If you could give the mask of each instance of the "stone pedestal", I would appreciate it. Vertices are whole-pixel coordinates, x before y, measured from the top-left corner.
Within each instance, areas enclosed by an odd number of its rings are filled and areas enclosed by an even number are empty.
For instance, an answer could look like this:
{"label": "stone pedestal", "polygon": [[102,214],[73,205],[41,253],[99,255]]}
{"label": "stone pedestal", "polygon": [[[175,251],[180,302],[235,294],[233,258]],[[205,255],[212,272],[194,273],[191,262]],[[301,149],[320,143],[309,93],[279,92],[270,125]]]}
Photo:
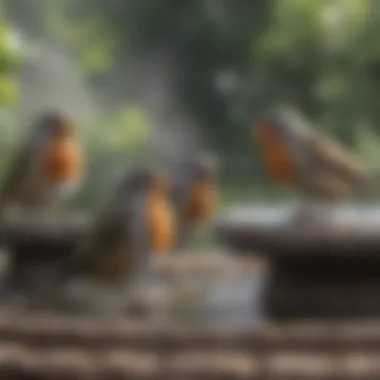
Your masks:
{"label": "stone pedestal", "polygon": [[322,255],[318,257],[293,257],[272,259],[268,284],[264,297],[265,312],[268,317],[275,319],[310,318],[343,318],[347,317],[354,318],[360,317],[369,318],[380,318],[380,303],[378,302],[380,294],[380,257],[367,257],[363,256],[349,257],[334,257]]}
{"label": "stone pedestal", "polygon": [[261,206],[257,209],[246,207],[244,211],[233,212],[222,219],[217,226],[217,233],[222,243],[239,255],[261,255],[269,264],[269,276],[264,294],[265,313],[268,317],[276,319],[321,318],[380,318],[380,219],[380,207],[374,206],[363,208],[346,207],[336,210],[335,216],[324,225],[295,225],[287,222],[290,209],[270,207],[265,212],[265,207]]}
{"label": "stone pedestal", "polygon": [[68,263],[74,248],[88,228],[88,220],[77,215],[68,215],[64,219],[34,220],[27,218],[18,217],[4,221],[0,225],[0,245],[8,250],[9,256],[6,283],[14,291],[19,291],[23,292],[39,284],[43,287],[46,286],[54,280],[59,280],[59,277],[64,275],[64,270],[69,267],[64,263]]}

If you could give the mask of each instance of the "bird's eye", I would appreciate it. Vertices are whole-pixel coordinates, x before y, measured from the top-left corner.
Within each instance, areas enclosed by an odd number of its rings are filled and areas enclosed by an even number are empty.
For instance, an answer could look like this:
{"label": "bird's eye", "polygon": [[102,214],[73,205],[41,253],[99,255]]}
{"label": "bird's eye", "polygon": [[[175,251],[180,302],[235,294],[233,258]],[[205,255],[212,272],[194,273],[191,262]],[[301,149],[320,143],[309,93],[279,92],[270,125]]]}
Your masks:
{"label": "bird's eye", "polygon": [[152,174],[152,180],[153,186],[157,189],[161,190],[165,190],[168,188],[169,184],[169,180],[168,176],[164,173],[160,172],[155,172],[157,173]]}
{"label": "bird's eye", "polygon": [[57,134],[67,134],[72,132],[74,128],[73,124],[70,120],[63,118],[59,118],[55,121],[55,125],[54,128]]}

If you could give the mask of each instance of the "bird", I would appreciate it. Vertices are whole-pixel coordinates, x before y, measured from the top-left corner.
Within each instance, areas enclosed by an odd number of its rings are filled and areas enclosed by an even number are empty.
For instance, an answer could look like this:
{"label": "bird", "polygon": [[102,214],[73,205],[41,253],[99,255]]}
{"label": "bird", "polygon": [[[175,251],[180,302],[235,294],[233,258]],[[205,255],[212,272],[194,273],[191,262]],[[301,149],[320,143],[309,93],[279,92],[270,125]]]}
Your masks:
{"label": "bird", "polygon": [[95,219],[72,253],[69,261],[61,271],[62,280],[58,280],[58,286],[51,287],[44,296],[47,301],[43,300],[43,304],[68,310],[102,314],[117,314],[126,311],[134,298],[137,290],[149,280],[151,259],[155,255],[163,254],[171,252],[171,246],[175,240],[176,226],[175,215],[172,211],[172,204],[168,195],[168,179],[166,174],[150,168],[137,168],[127,174],[120,182],[111,200],[107,206]]}
{"label": "bird", "polygon": [[171,182],[171,198],[175,209],[178,226],[177,241],[176,247],[181,248],[185,245],[191,231],[201,224],[210,220],[215,213],[217,204],[218,194],[217,178],[218,170],[218,162],[215,156],[209,152],[201,152],[194,155],[190,158],[179,164],[177,170],[173,170]]}
{"label": "bird", "polygon": [[303,114],[294,108],[287,105],[282,105],[273,108],[251,131],[251,137],[255,144],[259,144],[266,171],[270,179],[277,185],[295,190],[300,195],[300,206],[293,218],[295,223],[302,223],[308,221],[326,225],[328,214],[330,217],[331,204],[355,194],[360,194],[372,197],[377,195],[379,189],[376,176],[357,154],[351,152],[338,142],[316,130],[310,125]]}
{"label": "bird", "polygon": [[15,156],[6,175],[0,191],[0,219],[13,205],[23,209],[27,212],[33,211],[33,215],[48,215],[48,210],[57,209],[61,201],[65,196],[69,196],[77,188],[83,169],[83,156],[81,147],[76,137],[74,121],[66,115],[56,110],[52,110],[44,113],[36,120],[29,135]]}

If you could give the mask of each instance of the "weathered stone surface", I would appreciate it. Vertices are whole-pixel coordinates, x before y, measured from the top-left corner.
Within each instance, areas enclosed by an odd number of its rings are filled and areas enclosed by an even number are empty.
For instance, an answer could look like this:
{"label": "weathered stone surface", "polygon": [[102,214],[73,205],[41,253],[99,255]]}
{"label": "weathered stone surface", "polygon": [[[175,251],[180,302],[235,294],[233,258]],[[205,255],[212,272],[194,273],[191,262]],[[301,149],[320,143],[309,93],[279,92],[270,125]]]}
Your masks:
{"label": "weathered stone surface", "polygon": [[154,328],[144,321],[134,321],[125,319],[113,320],[100,320],[37,314],[26,315],[10,310],[1,312],[0,329],[0,379],[36,378],[53,379],[188,379],[304,379],[378,379],[380,375],[380,323],[326,322],[268,324],[259,329],[243,329],[239,331],[215,331],[186,328],[176,325]]}
{"label": "weathered stone surface", "polygon": [[216,231],[221,241],[239,256],[260,257],[266,260],[269,268],[269,277],[264,294],[265,315],[276,319],[293,318],[338,318],[347,317],[376,318],[380,316],[380,308],[377,300],[380,292],[380,209],[378,205],[336,207],[326,224],[313,225],[306,223],[302,225],[289,223],[292,211],[291,207],[280,206],[259,206],[241,211],[232,212],[222,217],[216,227]]}

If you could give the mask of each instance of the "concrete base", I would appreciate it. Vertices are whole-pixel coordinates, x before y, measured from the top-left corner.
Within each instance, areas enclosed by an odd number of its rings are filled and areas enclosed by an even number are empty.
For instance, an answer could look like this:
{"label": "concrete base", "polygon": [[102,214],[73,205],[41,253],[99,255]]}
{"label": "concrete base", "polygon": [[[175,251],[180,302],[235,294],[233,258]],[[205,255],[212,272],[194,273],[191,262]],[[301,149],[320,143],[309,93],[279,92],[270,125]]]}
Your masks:
{"label": "concrete base", "polygon": [[380,305],[379,301],[380,291],[380,258],[359,256],[353,257],[303,257],[272,259],[268,286],[265,292],[265,314],[270,318],[278,319],[317,318],[371,318],[380,317]]}

